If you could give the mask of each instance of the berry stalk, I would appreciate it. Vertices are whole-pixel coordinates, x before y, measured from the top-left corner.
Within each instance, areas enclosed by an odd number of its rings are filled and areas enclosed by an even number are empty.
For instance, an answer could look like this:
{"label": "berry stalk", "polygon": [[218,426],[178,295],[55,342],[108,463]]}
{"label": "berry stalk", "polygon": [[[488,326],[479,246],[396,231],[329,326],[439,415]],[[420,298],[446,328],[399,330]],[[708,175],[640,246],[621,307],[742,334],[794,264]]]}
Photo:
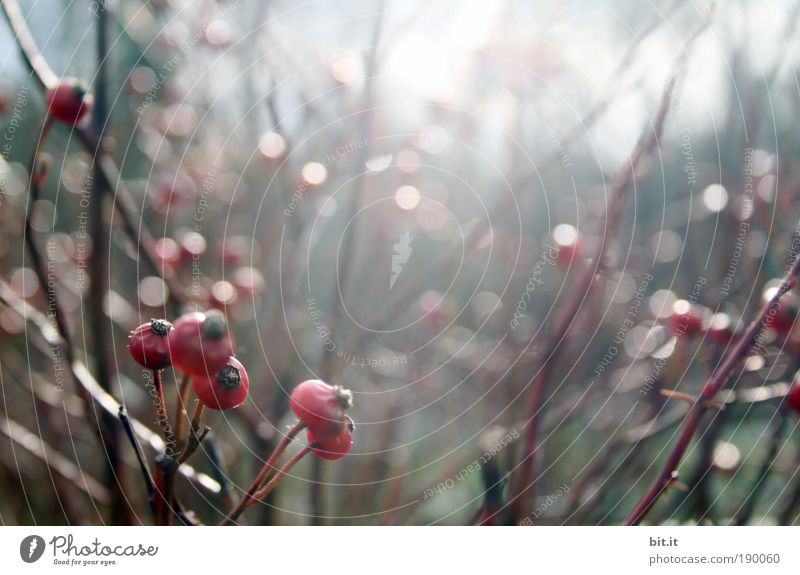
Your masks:
{"label": "berry stalk", "polygon": [[297,421],[282,438],[273,451],[257,475],[248,488],[246,493],[237,504],[220,523],[220,525],[226,525],[236,521],[243,511],[250,505],[249,501],[260,488],[274,467],[275,463],[299,432],[303,430],[306,426],[303,422]]}
{"label": "berry stalk", "polygon": [[304,447],[293,456],[281,467],[267,484],[256,492],[252,498],[248,500],[246,507],[247,509],[257,501],[263,500],[277,485],[280,481],[296,463],[300,461],[306,454],[316,448],[316,444],[313,443]]}
{"label": "berry stalk", "polygon": [[184,441],[183,434],[184,436],[185,421],[187,417],[186,404],[187,404],[190,390],[190,376],[184,373],[179,385],[176,399],[175,426],[175,439],[177,447],[176,451],[181,452]]}
{"label": "berry stalk", "polygon": [[167,408],[164,395],[162,373],[160,369],[154,369],[152,372],[154,388],[156,392],[156,418],[164,436],[165,444],[165,452],[170,452],[170,443],[174,442],[174,436],[172,436],[167,414]]}

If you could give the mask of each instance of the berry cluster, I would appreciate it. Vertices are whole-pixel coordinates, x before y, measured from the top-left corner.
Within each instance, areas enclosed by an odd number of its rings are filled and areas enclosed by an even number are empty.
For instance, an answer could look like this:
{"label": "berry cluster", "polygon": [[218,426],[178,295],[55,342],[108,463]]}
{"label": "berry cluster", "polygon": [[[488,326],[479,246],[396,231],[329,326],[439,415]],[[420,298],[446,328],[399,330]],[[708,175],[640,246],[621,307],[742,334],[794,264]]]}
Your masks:
{"label": "berry cluster", "polygon": [[[153,372],[160,412],[166,413],[160,371],[170,367],[183,373],[198,400],[189,440],[185,443],[178,433],[179,450],[166,454],[180,464],[190,456],[208,432],[208,428],[201,432],[199,423],[204,408],[219,410],[233,409],[243,404],[249,393],[249,379],[243,364],[234,357],[235,341],[221,312],[214,310],[207,312],[193,312],[184,314],[173,323],[163,319],[154,319],[137,327],[130,334],[129,350],[134,361]],[[255,502],[267,496],[293,465],[309,452],[323,459],[334,460],[343,458],[351,449],[354,424],[347,412],[352,406],[352,392],[339,386],[332,386],[320,380],[308,380],[299,384],[291,393],[290,406],[298,420],[274,450],[242,499],[226,516],[222,524],[230,523]],[[275,463],[298,433],[305,428],[309,443],[286,462],[270,479]],[[183,384],[178,392],[180,404],[187,402]],[[164,425],[165,440],[169,433]]]}
{"label": "berry cluster", "polygon": [[314,453],[320,457],[331,460],[342,458],[349,452],[352,442],[351,434],[354,427],[352,420],[345,413],[352,405],[352,393],[338,386],[331,386],[321,380],[307,380],[298,385],[291,394],[290,403],[292,411],[307,428],[308,439],[313,448]]}
{"label": "berry cluster", "polygon": [[131,333],[129,347],[133,359],[142,366],[155,371],[171,366],[189,376],[193,390],[205,407],[216,410],[225,410],[237,407],[245,401],[249,388],[249,380],[244,366],[233,356],[235,343],[223,315],[219,312],[213,311],[208,313],[194,312],[183,315],[173,324],[163,319],[155,319],[138,327]]}
{"label": "berry cluster", "polygon": [[[668,319],[668,325],[671,333],[675,336],[681,338],[704,334],[712,342],[721,347],[728,347],[732,342],[736,333],[731,318],[725,313],[711,314],[709,310],[703,306],[691,304],[685,300],[677,300]],[[783,298],[767,315],[763,325],[779,345],[794,355],[800,353],[800,325],[797,321],[800,316],[800,299],[794,292],[787,292]],[[789,409],[800,414],[800,373],[790,386],[786,395],[786,403]],[[774,294],[773,288],[765,291],[762,295],[762,305],[766,305]]]}

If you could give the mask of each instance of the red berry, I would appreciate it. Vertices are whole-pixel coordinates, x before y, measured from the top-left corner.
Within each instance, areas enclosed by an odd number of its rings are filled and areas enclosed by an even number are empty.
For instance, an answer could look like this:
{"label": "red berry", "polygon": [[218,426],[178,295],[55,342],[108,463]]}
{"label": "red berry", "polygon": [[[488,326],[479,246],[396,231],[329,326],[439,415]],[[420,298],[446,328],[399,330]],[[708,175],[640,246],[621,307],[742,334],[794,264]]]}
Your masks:
{"label": "red berry", "polygon": [[194,312],[182,315],[174,324],[174,328],[169,335],[169,345],[174,367],[183,372],[192,375],[210,377],[224,367],[234,352],[234,340],[228,329],[224,316],[220,312],[212,311],[208,313]]}
{"label": "red berry", "polygon": [[345,426],[346,410],[352,406],[352,393],[338,386],[331,386],[320,380],[308,380],[299,384],[292,392],[290,399],[291,408],[296,415],[308,428],[318,440],[339,435]]}
{"label": "red berry", "polygon": [[[794,294],[790,293],[786,293],[775,308],[773,315],[767,318],[768,326],[780,335],[785,336],[792,330],[795,320],[800,313],[800,302]],[[767,301],[772,297],[773,293],[770,289],[764,293],[763,300]]]}
{"label": "red berry", "polygon": [[732,320],[728,314],[719,312],[713,315],[711,318],[706,332],[710,340],[720,345],[728,346],[735,334],[732,324]]}
{"label": "red berry", "polygon": [[243,365],[235,357],[229,357],[226,365],[211,377],[201,376],[192,376],[191,383],[197,397],[207,408],[217,410],[225,410],[237,407],[245,401],[249,388],[249,379]]}
{"label": "red berry", "polygon": [[350,450],[352,445],[352,432],[355,428],[351,419],[346,416],[346,424],[338,435],[326,437],[316,438],[309,429],[307,433],[308,440],[311,445],[316,444],[312,449],[313,453],[322,459],[331,460],[335,460],[343,458]]}
{"label": "red berry", "polygon": [[800,383],[795,382],[790,388],[787,394],[786,399],[788,406],[795,412],[800,414]]}
{"label": "red berry", "polygon": [[171,323],[162,319],[154,319],[147,323],[143,324],[132,331],[130,335],[129,350],[134,360],[144,367],[154,370],[166,368],[171,364],[168,336],[173,327]]}
{"label": "red berry", "polygon": [[669,320],[669,325],[672,333],[679,336],[688,335],[693,335],[703,331],[703,315],[696,307],[685,300],[677,300],[673,305],[673,310]]}
{"label": "red berry", "polygon": [[44,97],[48,112],[56,119],[66,124],[73,126],[79,123],[92,108],[93,98],[86,87],[78,80],[74,78],[64,78],[55,86],[46,90]]}

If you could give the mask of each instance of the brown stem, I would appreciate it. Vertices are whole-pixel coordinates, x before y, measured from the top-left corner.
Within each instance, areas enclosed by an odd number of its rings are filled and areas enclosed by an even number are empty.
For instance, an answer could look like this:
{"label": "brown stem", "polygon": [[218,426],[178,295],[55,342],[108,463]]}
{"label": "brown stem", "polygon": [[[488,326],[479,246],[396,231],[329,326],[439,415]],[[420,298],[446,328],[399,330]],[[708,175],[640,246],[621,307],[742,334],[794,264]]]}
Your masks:
{"label": "brown stem", "polygon": [[248,488],[246,493],[237,504],[220,523],[220,525],[226,525],[237,520],[243,511],[249,506],[249,502],[254,495],[261,487],[267,477],[274,467],[276,461],[285,450],[294,438],[306,426],[303,422],[297,421],[282,438],[273,451],[266,462]]}
{"label": "brown stem", "polygon": [[[99,167],[96,154],[92,162],[91,200],[89,208],[89,226],[93,248],[88,256],[91,281],[89,287],[89,302],[104,302],[107,298],[109,282],[108,260],[110,248],[108,223],[105,218],[105,208],[109,188],[99,176]],[[109,86],[108,63],[109,52],[108,31],[108,10],[100,10],[96,23],[96,70],[94,80],[94,104],[91,111],[91,124],[94,131],[101,139],[107,128],[109,114],[108,97]],[[106,472],[106,484],[112,491],[114,498],[111,508],[113,524],[130,524],[132,517],[124,492],[127,479],[119,457],[120,445],[119,430],[111,416],[103,416],[111,419],[106,426],[112,447],[109,451]],[[95,373],[98,382],[104,390],[111,391],[112,381],[110,366],[109,344],[112,340],[109,320],[102,305],[88,305]]]}
{"label": "brown stem", "polygon": [[683,401],[691,405],[695,402],[696,398],[690,394],[683,392],[675,390],[661,389],[660,393],[662,396]]}
{"label": "brown stem", "polygon": [[195,408],[192,419],[191,426],[191,431],[196,432],[199,428],[199,423],[201,419],[204,412],[204,404],[198,399],[195,404]]}
{"label": "brown stem", "polygon": [[185,448],[178,459],[180,465],[186,461],[194,453],[211,429],[207,426],[200,430],[200,422],[204,409],[204,405],[199,399],[195,401],[195,408],[190,427],[188,442]]}
{"label": "brown stem", "polygon": [[174,451],[174,438],[169,425],[166,404],[164,395],[162,373],[160,369],[156,369],[152,371],[154,389],[156,392],[156,418],[165,440],[165,453],[169,453],[170,451]]}
{"label": "brown stem", "polygon": [[157,485],[161,495],[156,512],[157,524],[162,525],[170,525],[174,514],[175,504],[175,479],[178,468],[177,460],[178,448],[176,437],[168,421],[168,415],[163,386],[162,374],[161,370],[153,370],[154,385],[157,393],[157,419],[164,435],[165,447],[162,455],[156,463],[158,472],[157,477]]}
{"label": "brown stem", "polygon": [[795,232],[790,250],[790,261],[792,262],[777,291],[762,307],[761,311],[748,328],[740,337],[730,353],[714,372],[702,388],[700,396],[692,406],[685,420],[680,434],[662,469],[647,491],[625,520],[625,525],[638,525],[658,499],[660,495],[670,482],[699,427],[703,415],[707,407],[707,402],[713,401],[715,397],[727,382],[736,366],[750,351],[760,336],[764,327],[769,324],[782,297],[791,287],[800,269],[800,258],[796,256],[800,245],[800,234]]}
{"label": "brown stem", "polygon": [[209,433],[211,429],[209,426],[205,426],[202,430],[193,430],[190,439],[186,448],[179,458],[178,465],[182,464],[194,454]]}
{"label": "brown stem", "polygon": [[171,525],[176,509],[174,487],[174,478],[177,468],[176,462],[170,457],[161,454],[155,462],[155,466],[156,472],[154,481],[156,497],[154,498],[155,504],[155,510],[154,512],[156,525]]}
{"label": "brown stem", "polygon": [[[35,230],[32,225],[32,208],[40,196],[40,185],[44,179],[45,167],[39,165],[39,154],[53,122],[52,117],[48,115],[45,119],[29,164],[29,200],[26,208],[24,241],[28,247],[31,256],[32,266],[45,293],[45,299],[48,310],[48,315],[54,319],[56,329],[59,335],[59,341],[53,343],[52,355],[57,346],[71,368],[74,364],[76,356],[69,330],[67,316],[56,293],[55,282],[49,280],[47,265],[34,239]],[[79,383],[75,373],[72,368],[70,371],[75,380],[78,394],[83,403],[92,428],[108,455],[113,451],[113,444],[110,440],[110,432],[106,420],[101,421],[94,406],[92,398],[85,388]],[[51,324],[50,320],[45,320],[47,324]]]}

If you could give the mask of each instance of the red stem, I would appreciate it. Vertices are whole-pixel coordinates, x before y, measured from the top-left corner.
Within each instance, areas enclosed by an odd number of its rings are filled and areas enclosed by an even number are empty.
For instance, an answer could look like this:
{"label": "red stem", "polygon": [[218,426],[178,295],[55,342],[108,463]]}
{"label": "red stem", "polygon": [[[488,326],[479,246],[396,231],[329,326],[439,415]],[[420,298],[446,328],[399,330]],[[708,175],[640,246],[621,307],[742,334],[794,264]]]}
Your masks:
{"label": "red stem", "polygon": [[700,425],[702,417],[708,405],[725,385],[734,369],[751,349],[765,325],[769,325],[776,308],[784,294],[790,289],[800,269],[800,259],[796,256],[800,245],[800,235],[795,233],[790,251],[791,266],[782,280],[780,287],[772,297],[762,308],[760,313],[738,340],[732,351],[719,366],[704,385],[699,396],[687,415],[680,434],[661,471],[649,488],[625,520],[625,525],[638,525],[647,514],[665,488],[669,485],[679,465]]}
{"label": "red stem", "polygon": [[673,88],[682,71],[685,61],[681,60],[679,67],[662,97],[655,123],[643,134],[622,170],[615,177],[610,195],[606,230],[592,265],[584,265],[566,303],[564,310],[557,319],[550,340],[544,345],[541,365],[533,377],[528,397],[527,422],[523,458],[513,479],[511,495],[511,521],[515,523],[526,514],[526,502],[533,497],[537,477],[536,458],[543,408],[550,379],[549,374],[564,347],[564,343],[574,323],[578,312],[590,296],[595,278],[604,268],[605,251],[618,227],[627,190],[636,178],[639,165],[659,141],[671,100]]}
{"label": "red stem", "polygon": [[253,497],[260,488],[269,474],[274,468],[275,463],[298,433],[305,428],[305,424],[298,420],[290,429],[277,445],[261,469],[256,477],[251,483],[246,493],[237,504],[220,523],[220,525],[226,525],[237,520],[241,513],[254,502]]}
{"label": "red stem", "polygon": [[247,507],[251,506],[256,500],[262,500],[276,487],[279,482],[297,462],[319,444],[310,444],[312,445],[305,446],[293,456],[280,468],[269,482],[255,493],[253,497],[248,502]]}

